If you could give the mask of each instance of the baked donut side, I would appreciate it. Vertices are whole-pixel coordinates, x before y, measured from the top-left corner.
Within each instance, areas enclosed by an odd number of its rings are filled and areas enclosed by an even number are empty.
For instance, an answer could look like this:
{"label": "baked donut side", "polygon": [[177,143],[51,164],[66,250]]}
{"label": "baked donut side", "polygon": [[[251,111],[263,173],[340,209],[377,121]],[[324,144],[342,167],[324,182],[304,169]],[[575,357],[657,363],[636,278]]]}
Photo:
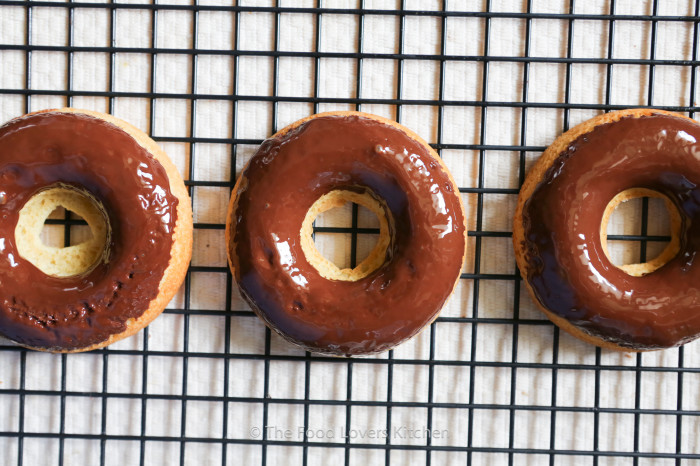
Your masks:
{"label": "baked donut side", "polygon": [[[370,194],[354,187],[338,186],[329,192],[325,192],[305,209],[299,220],[296,234],[303,250],[305,266],[312,265],[314,270],[310,273],[316,274],[338,287],[343,287],[343,282],[351,284],[371,280],[377,270],[388,263],[387,256],[394,240],[393,236],[396,225],[386,201],[369,189]],[[289,341],[310,351],[338,355],[369,354],[385,351],[414,336],[434,321],[444,303],[454,290],[466,252],[466,223],[463,206],[455,181],[444,163],[432,148],[414,132],[389,119],[361,112],[340,111],[317,114],[298,120],[271,136],[268,141],[281,140],[315,119],[343,119],[347,118],[362,119],[388,126],[399,131],[416,144],[420,145],[434,163],[432,170],[440,171],[447,181],[450,190],[455,193],[458,224],[451,225],[461,238],[459,252],[454,254],[454,262],[459,262],[449,283],[449,291],[438,309],[420,326],[407,331],[393,342],[367,340],[361,344],[336,344],[318,343],[324,338],[314,339],[296,338],[280,327],[279,322],[250,298],[240,284],[241,273],[237,253],[237,225],[240,220],[239,204],[242,194],[246,192],[250,181],[247,176],[252,160],[243,169],[235,184],[228,210],[226,226],[226,241],[230,267],[244,299],[248,302],[255,313],[273,330]],[[380,221],[380,235],[376,246],[367,258],[354,269],[340,270],[317,252],[310,236],[312,222],[317,214],[350,201],[365,206],[376,214]],[[391,155],[377,152],[376,157],[386,157]],[[376,310],[378,314],[384,311]]]}
{"label": "baked donut side", "polygon": [[[546,307],[540,300],[528,277],[533,269],[528,242],[528,219],[524,214],[528,202],[545,179],[552,180],[552,173],[548,173],[563,154],[575,157],[575,142],[583,140],[585,145],[588,135],[602,125],[610,125],[625,119],[638,119],[655,116],[663,116],[676,118],[697,124],[694,120],[675,113],[653,109],[629,109],[603,114],[581,123],[559,136],[544,152],[531,168],[521,188],[513,220],[513,245],[518,266],[529,294],[539,309],[557,326],[579,339],[600,347],[620,351],[644,351],[666,347],[666,344],[635,343],[600,334],[572,321]],[[626,200],[645,196],[660,197],[666,201],[671,217],[671,230],[677,235],[682,228],[682,220],[674,206],[667,197],[643,186],[631,186],[617,193],[610,201],[606,209],[601,212],[599,227],[597,232],[602,249],[607,257],[607,247],[606,240],[608,220],[615,207]],[[630,277],[642,277],[655,271],[674,258],[678,251],[679,245],[679,238],[675,235],[666,249],[657,257],[645,263],[625,265],[620,267],[612,266],[623,271]],[[687,340],[681,340],[678,344],[683,344]],[[556,212],[551,213],[555,216],[560,214]]]}
{"label": "baked donut side", "polygon": [[[164,171],[167,177],[169,193],[178,200],[175,208],[176,218],[171,233],[172,243],[168,260],[158,284],[157,294],[149,301],[146,308],[140,315],[126,319],[122,331],[110,334],[107,339],[81,347],[64,348],[55,346],[45,347],[18,342],[24,346],[35,350],[67,353],[88,351],[104,347],[139,332],[162,312],[179,288],[186,275],[192,252],[192,232],[193,226],[191,202],[183,180],[174,164],[163,150],[146,134],[132,125],[113,116],[94,111],[69,108],[61,108],[35,112],[15,120],[20,120],[43,114],[68,114],[93,118],[112,125],[125,133],[152,157]],[[119,173],[114,173],[113,183],[120,183]]]}

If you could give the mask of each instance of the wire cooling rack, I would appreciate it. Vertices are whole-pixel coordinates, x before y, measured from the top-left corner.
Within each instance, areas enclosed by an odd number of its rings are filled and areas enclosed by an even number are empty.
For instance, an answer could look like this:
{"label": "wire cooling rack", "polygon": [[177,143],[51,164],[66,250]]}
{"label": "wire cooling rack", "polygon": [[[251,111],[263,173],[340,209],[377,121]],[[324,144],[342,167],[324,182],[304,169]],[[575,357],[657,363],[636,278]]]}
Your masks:
{"label": "wire cooling rack", "polygon": [[[162,316],[138,336],[89,354],[49,356],[0,341],[0,463],[9,465],[118,464],[353,464],[697,464],[700,460],[700,345],[645,354],[614,353],[587,346],[562,333],[537,312],[524,290],[512,256],[510,220],[527,167],[561,131],[598,113],[633,106],[653,106],[696,115],[699,1],[394,1],[222,2],[187,0],[148,4],[140,0],[66,2],[9,0],[0,2],[0,110],[2,121],[41,108],[72,106],[111,112],[145,129],[168,151],[185,175],[195,210],[195,253],[184,287]],[[226,265],[223,238],[225,209],[235,177],[262,139],[292,121],[317,111],[359,109],[388,116],[416,130],[438,150],[459,183],[469,218],[469,253],[455,293],[435,323],[417,338],[382,356],[350,359],[314,356],[292,347],[264,327],[238,296]],[[611,239],[619,248],[619,261],[643,260],[669,238],[657,225],[661,212],[645,199],[622,216]],[[340,261],[355,264],[377,229],[356,207],[317,222],[316,240]],[[66,245],[79,222],[67,216],[46,222],[63,233]]]}

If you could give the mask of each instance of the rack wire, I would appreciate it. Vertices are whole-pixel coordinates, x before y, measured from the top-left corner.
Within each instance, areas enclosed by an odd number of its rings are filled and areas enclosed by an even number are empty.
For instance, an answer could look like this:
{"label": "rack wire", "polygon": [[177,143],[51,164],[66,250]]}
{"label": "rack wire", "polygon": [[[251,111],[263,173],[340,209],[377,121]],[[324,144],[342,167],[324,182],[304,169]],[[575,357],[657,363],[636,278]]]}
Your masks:
{"label": "rack wire", "polygon": [[[533,132],[533,112],[555,111],[562,130],[597,112],[643,105],[696,115],[699,0],[689,3],[684,14],[665,15],[663,2],[606,1],[592,8],[580,2],[475,2],[467,12],[461,2],[349,2],[315,1],[301,7],[277,0],[271,4],[216,4],[197,0],[167,3],[8,0],[0,3],[0,108],[5,119],[48,106],[94,105],[117,115],[123,102],[136,102],[137,110],[120,110],[132,118],[141,118],[154,139],[180,155],[195,210],[195,246],[223,241],[223,219],[201,211],[203,201],[225,204],[238,172],[262,137],[240,134],[242,105],[264,103],[263,134],[271,134],[290,121],[289,107],[301,115],[336,108],[383,112],[402,123],[414,109],[435,109],[434,132],[428,131],[428,140],[444,157],[449,152],[475,159],[474,177],[459,185],[470,215],[468,261],[460,279],[460,311],[441,315],[413,347],[370,358],[331,358],[298,352],[262,326],[237,296],[226,262],[195,255],[181,293],[158,321],[128,342],[84,355],[45,355],[6,343],[0,349],[0,456],[1,464],[387,464],[693,464],[700,459],[700,391],[700,347],[696,344],[655,354],[617,355],[576,343],[532,309],[511,256],[509,228],[494,227],[488,209],[511,209],[529,164],[546,146]],[[563,66],[563,99],[532,100],[535,66]],[[573,98],[572,82],[580,65],[599,67],[605,77],[602,101]],[[201,91],[202,61],[214,57],[230,60],[231,92]],[[625,67],[638,67],[647,86],[643,102],[615,99],[615,72]],[[687,25],[692,43],[682,45],[689,56],[660,57],[657,45],[661,24]],[[610,236],[609,240],[639,244],[639,261],[645,261],[648,244],[668,241],[668,236],[648,231],[649,201],[642,201],[639,230]],[[349,213],[349,226],[317,225],[315,233],[350,235],[350,264],[358,262],[357,240],[377,230],[364,225],[356,205]],[[576,54],[576,27],[590,23],[602,25],[607,38],[601,57],[581,57]],[[284,42],[281,23],[298,14],[313,22],[310,48],[290,50]],[[311,62],[311,92],[305,96],[282,92],[290,58]],[[333,21],[351,18],[355,26],[350,51],[325,48],[324,21]],[[436,53],[416,52],[406,44],[416,32],[412,19],[428,17],[439,31]],[[149,71],[145,89],[120,88],[120,56],[137,56]],[[644,29],[649,51],[637,57],[616,55],[621,24]],[[377,61],[394,63],[392,95],[368,94],[367,68]],[[323,66],[330,60],[349,60],[354,71],[347,95],[328,96],[323,83],[338,77]],[[566,31],[551,55],[534,53],[534,22],[554,22]],[[224,104],[230,118],[228,135],[202,135],[200,121],[209,102]],[[520,22],[523,30],[520,50],[510,55],[491,53],[503,20]],[[105,19],[105,43],[76,43],[76,25],[87,10]],[[106,58],[94,68],[105,74],[104,90],[76,88],[75,77],[86,72],[75,62],[88,54]],[[659,100],[659,69],[675,68],[689,80],[679,101]],[[436,65],[436,94],[416,97],[408,65],[428,62]],[[458,98],[446,82],[455,62],[476,66],[474,93]],[[248,59],[271,60],[271,92],[250,93],[250,73],[243,74]],[[348,431],[378,426],[377,439],[341,436],[319,440],[316,434],[328,413]],[[493,69],[504,64],[516,67],[518,87],[513,98],[494,99]],[[476,139],[446,137],[445,128],[455,109],[473,111]],[[504,108],[515,114],[517,142],[492,142],[488,127]],[[471,21],[481,49],[473,55],[454,51],[454,21]],[[57,86],[47,85],[33,70],[49,55],[65,56],[66,70]],[[185,87],[163,87],[158,76],[167,57],[184,57]],[[488,170],[498,154],[506,154],[518,185],[490,187]],[[187,14],[191,28],[186,46],[161,31],[169,13]],[[36,44],[35,16],[57,16],[64,38]],[[379,21],[394,26],[394,51],[377,51],[368,36]],[[170,101],[178,102],[187,124],[178,131],[165,134],[162,109]],[[231,22],[230,46],[218,48],[200,42],[208,28]],[[134,14],[146,19],[133,27],[148,43],[121,46],[119,30]],[[219,177],[198,177],[203,157],[228,156]],[[242,23],[263,14],[270,22],[253,43]],[[511,297],[509,304],[485,311],[484,304],[493,287]],[[63,228],[66,246],[77,222],[68,215],[46,222]],[[401,392],[411,370],[424,393],[412,399]],[[202,298],[202,288],[222,288],[220,306]],[[179,334],[171,348],[154,336],[166,327]],[[202,328],[218,334],[209,350],[200,344]],[[465,338],[464,354],[449,353],[455,334]],[[416,426],[420,437],[408,442],[396,429]],[[494,247],[509,266],[492,268]],[[491,358],[487,346],[503,346],[503,358]],[[428,434],[424,432],[448,432],[449,441]],[[672,389],[659,395],[649,383]],[[21,38],[11,34],[20,22]],[[9,80],[10,74],[23,76],[21,82]],[[445,383],[458,393],[444,394]],[[261,47],[269,33],[271,48]],[[382,386],[383,394],[364,387]],[[208,416],[205,429],[197,422]]]}

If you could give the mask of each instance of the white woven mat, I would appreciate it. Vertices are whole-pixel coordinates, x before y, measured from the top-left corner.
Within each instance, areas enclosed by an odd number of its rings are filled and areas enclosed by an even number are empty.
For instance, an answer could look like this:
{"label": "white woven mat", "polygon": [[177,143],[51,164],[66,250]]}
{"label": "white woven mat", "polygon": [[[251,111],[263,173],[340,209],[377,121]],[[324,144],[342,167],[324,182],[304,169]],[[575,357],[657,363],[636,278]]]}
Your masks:
{"label": "white woven mat", "polygon": [[[188,303],[183,290],[146,332],[111,346],[110,353],[63,356],[19,351],[3,340],[0,347],[0,464],[51,465],[62,464],[207,464],[256,465],[345,464],[346,450],[326,443],[368,444],[348,451],[347,464],[426,464],[427,426],[433,428],[431,465],[484,464],[546,464],[551,449],[565,451],[553,457],[556,464],[593,464],[593,449],[613,454],[600,456],[597,464],[633,464],[615,452],[645,452],[638,464],[677,464],[652,454],[700,453],[700,374],[664,368],[700,368],[700,344],[641,355],[601,351],[533,321],[543,320],[522,287],[515,297],[515,263],[509,234],[519,180],[520,146],[526,146],[528,166],[561,131],[601,112],[595,105],[606,104],[607,65],[596,60],[608,55],[609,21],[597,19],[575,19],[570,54],[585,61],[567,66],[569,24],[567,18],[446,17],[425,15],[364,15],[362,28],[362,66],[352,53],[358,52],[359,15],[323,13],[318,37],[316,14],[159,9],[155,21],[149,8],[115,9],[114,40],[111,44],[109,8],[77,8],[0,6],[0,44],[46,46],[28,54],[22,50],[0,50],[0,121],[31,111],[68,105],[108,112],[111,99],[99,93],[114,91],[113,113],[157,137],[188,180],[228,183],[250,157],[259,141],[285,125],[316,111],[359,109],[399,120],[431,142],[448,145],[440,152],[461,188],[479,188],[479,147],[484,146],[483,187],[511,190],[483,196],[483,215],[478,219],[478,193],[463,194],[471,231],[504,232],[495,236],[470,236],[465,274],[486,274],[483,280],[462,279],[435,327],[393,351],[394,364],[360,359],[351,366],[338,360],[303,360],[304,353],[273,334],[266,363],[266,327],[250,313],[226,317],[227,281],[223,230],[205,226],[224,222],[229,186],[194,186],[195,245]],[[648,60],[653,49],[657,60],[693,60],[693,22],[617,20],[611,57],[630,61],[613,65],[609,104],[625,106],[653,105],[689,107],[692,66],[656,65],[653,74],[653,101],[649,99],[650,68],[633,60]],[[626,207],[611,225],[611,232],[639,234],[639,204]],[[343,235],[319,235],[326,256],[345,262],[350,249]],[[651,14],[652,1],[616,1],[616,15]],[[693,15],[692,0],[658,3],[658,15]],[[533,13],[569,13],[569,1],[533,0]],[[610,14],[608,1],[576,1],[575,14]],[[616,260],[633,262],[640,252],[637,245],[620,241],[612,246]],[[527,1],[492,1],[491,12],[526,12]],[[663,208],[651,206],[649,234],[663,234]],[[485,11],[486,1],[452,1],[447,10]],[[405,9],[440,10],[441,1],[405,1]],[[283,54],[277,60],[266,53],[218,54],[213,50],[272,51],[277,41]],[[366,0],[365,8],[395,10],[401,2]],[[358,1],[322,1],[323,8],[358,8]],[[322,219],[333,226],[347,222],[348,210]],[[229,309],[249,310],[234,289]],[[490,320],[473,330],[475,291],[478,295],[478,318]],[[316,7],[316,1],[282,1],[280,6]],[[29,97],[5,91],[27,88],[43,91]],[[305,424],[309,442],[322,441],[324,448],[303,447]],[[489,61],[459,58],[484,56],[487,24]],[[414,445],[417,449],[370,448],[387,444]],[[517,303],[522,323],[515,328],[511,320]],[[60,46],[89,47],[68,55]],[[197,48],[208,51],[192,57],[195,24]],[[320,51],[336,55],[314,58],[317,36]],[[474,270],[477,240],[481,249],[479,269]],[[400,62],[381,54],[411,54]],[[372,245],[370,237],[361,239],[360,252]],[[240,2],[239,6],[261,6],[270,2]],[[527,65],[520,59],[526,52],[536,59]],[[143,51],[151,46],[163,50],[155,56]],[[168,4],[190,5],[190,0],[171,0]],[[411,101],[397,110],[395,98]],[[486,112],[472,102],[491,103]],[[436,364],[430,367],[432,337]],[[232,101],[231,94],[255,97]],[[230,138],[244,140],[232,150]],[[263,97],[281,95],[278,104]],[[261,447],[263,431],[271,444]],[[676,415],[679,407],[695,415]],[[207,0],[200,5],[230,5]],[[454,58],[440,63],[441,52]],[[354,98],[371,101],[356,107]],[[209,96],[192,101],[190,93]],[[521,102],[542,103],[524,109]],[[560,108],[567,98],[574,108]]]}

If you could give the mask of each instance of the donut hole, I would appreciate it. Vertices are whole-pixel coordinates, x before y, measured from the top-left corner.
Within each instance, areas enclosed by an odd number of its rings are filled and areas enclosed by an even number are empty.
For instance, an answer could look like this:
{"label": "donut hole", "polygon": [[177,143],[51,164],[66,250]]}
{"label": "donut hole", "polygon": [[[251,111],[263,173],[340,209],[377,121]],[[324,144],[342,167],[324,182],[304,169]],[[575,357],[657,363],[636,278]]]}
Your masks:
{"label": "donut hole", "polygon": [[315,220],[313,240],[316,247],[321,255],[333,263],[340,269],[351,269],[366,259],[377,244],[379,233],[379,220],[373,212],[364,206],[351,202],[347,202],[341,207],[336,207],[321,213]]}
{"label": "donut hole", "polygon": [[356,281],[370,274],[381,266],[385,261],[387,249],[391,240],[389,227],[392,222],[385,207],[374,197],[368,193],[359,193],[337,189],[323,196],[313,204],[306,216],[302,226],[301,237],[302,250],[310,264],[316,268],[323,277],[332,280]]}
{"label": "donut hole", "polygon": [[[81,275],[90,271],[101,261],[107,262],[111,231],[105,210],[101,203],[88,193],[73,187],[59,186],[41,191],[30,198],[20,210],[14,236],[19,256],[32,264],[47,275],[59,278]],[[66,232],[71,235],[69,241],[65,235]],[[85,225],[81,225],[80,220],[84,220]],[[63,221],[58,221],[62,215]],[[75,222],[75,237],[73,234]],[[66,230],[66,223],[70,227]],[[67,216],[67,211],[72,213]]]}
{"label": "donut hole", "polygon": [[46,219],[40,236],[43,244],[48,247],[61,248],[69,246],[74,246],[89,241],[94,237],[89,226],[83,217],[76,213],[61,207],[57,207]]}
{"label": "donut hole", "polygon": [[681,219],[677,208],[664,194],[647,189],[635,188],[621,192],[610,201],[604,213],[601,228],[601,241],[608,259],[618,268],[633,276],[641,276],[652,272],[670,261],[679,252]]}

